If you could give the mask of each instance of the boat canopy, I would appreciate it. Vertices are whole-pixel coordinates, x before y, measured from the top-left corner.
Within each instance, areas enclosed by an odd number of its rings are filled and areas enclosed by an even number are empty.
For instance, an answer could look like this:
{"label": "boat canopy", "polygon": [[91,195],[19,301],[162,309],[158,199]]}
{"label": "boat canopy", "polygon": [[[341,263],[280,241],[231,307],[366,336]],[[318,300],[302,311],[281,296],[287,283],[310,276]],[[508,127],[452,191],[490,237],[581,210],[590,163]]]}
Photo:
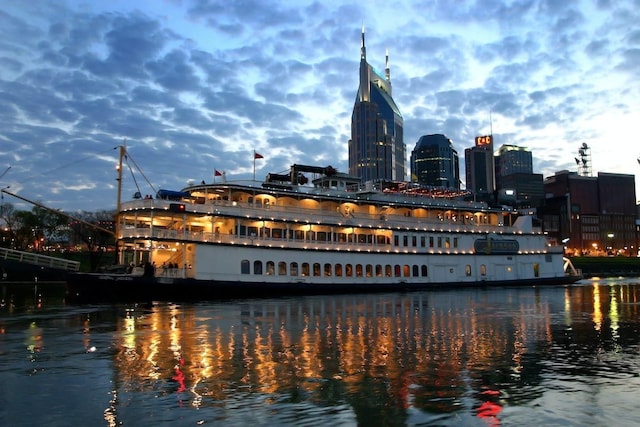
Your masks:
{"label": "boat canopy", "polygon": [[160,189],[157,193],[156,197],[159,199],[172,200],[181,200],[181,199],[190,197],[190,194],[186,192]]}

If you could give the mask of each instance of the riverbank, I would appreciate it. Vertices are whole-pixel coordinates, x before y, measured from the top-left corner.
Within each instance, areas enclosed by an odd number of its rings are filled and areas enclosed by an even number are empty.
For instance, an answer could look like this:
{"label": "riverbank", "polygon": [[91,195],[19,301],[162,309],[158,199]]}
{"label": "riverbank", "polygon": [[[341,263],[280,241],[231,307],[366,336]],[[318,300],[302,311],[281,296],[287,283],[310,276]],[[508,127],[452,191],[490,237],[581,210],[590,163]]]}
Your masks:
{"label": "riverbank", "polygon": [[572,257],[571,260],[575,268],[581,270],[584,277],[640,277],[640,258],[636,257]]}

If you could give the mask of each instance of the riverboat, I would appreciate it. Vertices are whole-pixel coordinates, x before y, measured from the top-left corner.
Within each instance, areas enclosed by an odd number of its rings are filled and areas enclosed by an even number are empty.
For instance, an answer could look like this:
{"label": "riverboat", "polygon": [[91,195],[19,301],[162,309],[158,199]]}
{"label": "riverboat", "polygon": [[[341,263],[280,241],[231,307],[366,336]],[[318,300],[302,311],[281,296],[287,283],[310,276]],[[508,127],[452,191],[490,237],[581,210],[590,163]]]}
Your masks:
{"label": "riverboat", "polygon": [[[73,298],[118,299],[198,299],[338,293],[406,291],[444,287],[561,284],[572,283],[582,278],[563,254],[563,247],[551,244],[540,228],[533,225],[532,217],[506,207],[492,208],[485,203],[466,199],[463,193],[437,188],[427,188],[411,183],[360,183],[359,179],[326,167],[293,165],[289,174],[269,174],[263,182],[252,180],[192,184],[179,191],[160,190],[155,197],[140,198],[118,203],[116,230],[120,264],[129,266],[126,272],[72,273],[68,278],[69,296]],[[310,172],[314,177],[309,184],[305,174]]]}

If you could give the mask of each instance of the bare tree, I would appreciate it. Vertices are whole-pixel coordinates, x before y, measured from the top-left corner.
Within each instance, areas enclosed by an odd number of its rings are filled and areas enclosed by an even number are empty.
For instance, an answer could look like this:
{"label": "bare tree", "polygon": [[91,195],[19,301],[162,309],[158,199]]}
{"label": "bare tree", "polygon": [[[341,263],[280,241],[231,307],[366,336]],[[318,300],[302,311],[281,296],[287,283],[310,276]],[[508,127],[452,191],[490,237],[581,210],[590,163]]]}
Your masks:
{"label": "bare tree", "polygon": [[71,219],[69,226],[73,239],[86,247],[89,253],[90,271],[96,271],[99,266],[106,251],[109,246],[114,246],[115,242],[114,234],[106,231],[114,229],[113,213],[106,211],[99,211],[97,212],[84,212],[74,215],[78,220]]}

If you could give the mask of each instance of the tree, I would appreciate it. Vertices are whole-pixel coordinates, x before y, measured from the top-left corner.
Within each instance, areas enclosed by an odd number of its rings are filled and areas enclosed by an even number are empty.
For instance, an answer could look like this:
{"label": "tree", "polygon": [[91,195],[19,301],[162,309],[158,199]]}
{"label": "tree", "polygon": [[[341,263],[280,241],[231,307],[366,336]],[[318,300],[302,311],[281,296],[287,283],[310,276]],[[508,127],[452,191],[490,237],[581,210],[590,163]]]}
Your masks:
{"label": "tree", "polygon": [[17,227],[17,221],[16,212],[14,206],[11,204],[2,202],[0,205],[0,220],[2,220],[2,236],[1,245],[4,247],[15,248],[15,230]]}
{"label": "tree", "polygon": [[71,220],[69,227],[73,237],[77,241],[82,243],[87,248],[89,255],[90,271],[96,271],[105,252],[108,246],[115,246],[115,238],[113,233],[109,233],[103,229],[114,230],[113,212],[99,211],[97,212],[84,212],[74,215],[78,220]]}

